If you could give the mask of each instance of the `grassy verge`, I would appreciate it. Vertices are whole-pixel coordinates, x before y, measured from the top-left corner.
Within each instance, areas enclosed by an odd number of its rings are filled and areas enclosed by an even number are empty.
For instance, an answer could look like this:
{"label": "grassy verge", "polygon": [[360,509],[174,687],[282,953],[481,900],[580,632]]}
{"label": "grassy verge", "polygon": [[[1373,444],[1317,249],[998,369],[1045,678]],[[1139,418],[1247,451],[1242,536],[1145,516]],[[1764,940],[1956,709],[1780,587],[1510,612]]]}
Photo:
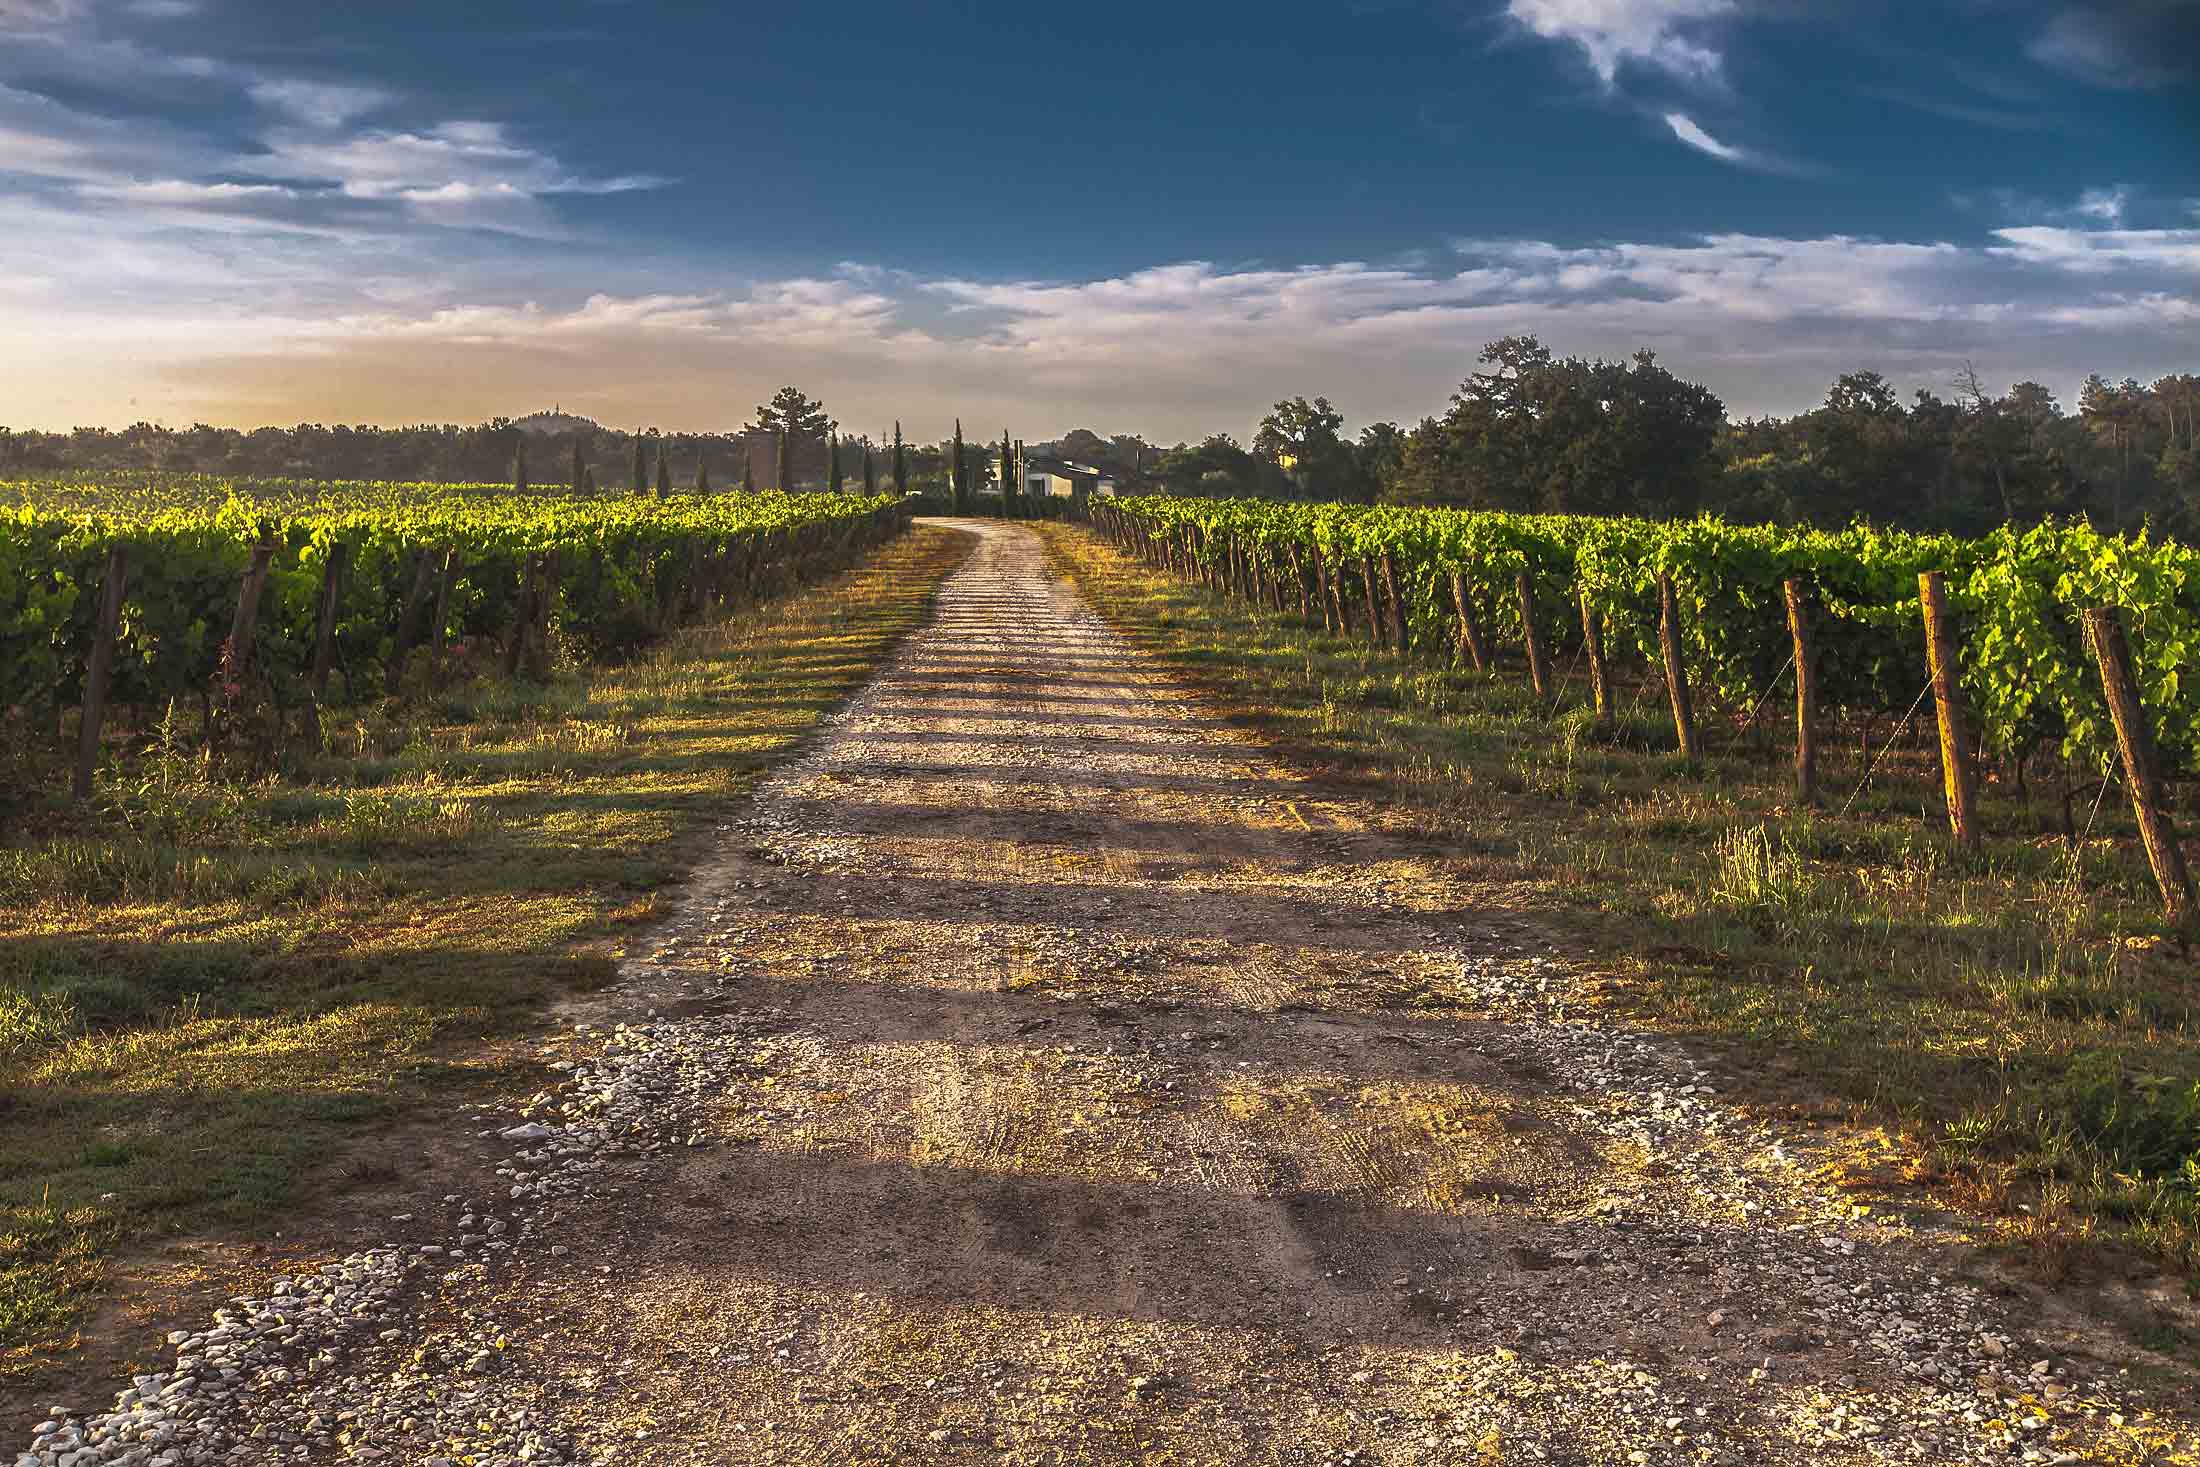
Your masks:
{"label": "grassy verge", "polygon": [[346,716],[292,780],[237,784],[157,732],[88,812],[32,802],[21,834],[0,847],[0,1377],[22,1377],[65,1356],[113,1249],[157,1236],[266,1227],[374,1130],[496,1083],[493,1039],[522,1029],[551,997],[609,979],[615,935],[654,912],[653,891],[680,876],[693,837],[853,691],[928,610],[934,588],[963,555],[963,536],[919,528],[829,583],[676,637],[646,660],[616,669],[568,669],[543,686],[486,682]]}
{"label": "grassy verge", "polygon": [[[2189,953],[2161,931],[2155,893],[2116,790],[2108,790],[2086,840],[2058,837],[2060,805],[1996,786],[1987,790],[1985,850],[1959,858],[1943,839],[1931,746],[1899,744],[1859,790],[1862,736],[1851,730],[1821,779],[1836,792],[1824,812],[1793,811],[1783,738],[1730,733],[1693,765],[1679,759],[1658,684],[1643,677],[1608,730],[1587,715],[1580,679],[1547,705],[1515,673],[1484,676],[1390,656],[1221,599],[1150,570],[1082,527],[1048,526],[1050,552],[1104,616],[1292,754],[1424,808],[1463,857],[1569,919],[1616,975],[1607,997],[1655,1024],[1722,1047],[1766,1099],[1868,1121],[1884,1142],[1840,1168],[1832,1179],[1877,1194],[1911,1187],[1995,1221],[2050,1276],[2104,1255],[2097,1242],[2124,1243],[2192,1276],[2200,1266],[2200,1002]],[[2076,813],[2086,823],[2095,791],[2087,787]]]}

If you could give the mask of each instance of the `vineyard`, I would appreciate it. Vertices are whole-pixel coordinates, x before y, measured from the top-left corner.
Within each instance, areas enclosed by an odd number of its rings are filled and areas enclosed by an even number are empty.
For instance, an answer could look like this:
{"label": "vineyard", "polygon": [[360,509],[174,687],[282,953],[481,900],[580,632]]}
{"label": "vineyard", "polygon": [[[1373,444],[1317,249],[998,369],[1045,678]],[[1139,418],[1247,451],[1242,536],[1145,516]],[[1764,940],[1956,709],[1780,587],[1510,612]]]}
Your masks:
{"label": "vineyard", "polygon": [[2102,535],[2083,525],[2050,523],[1970,540],[1856,528],[1834,533],[1724,524],[1195,499],[1133,498],[1100,509],[1100,526],[1153,563],[1401,652],[1424,652],[1489,668],[1500,645],[1516,648],[1538,696],[1551,697],[1559,657],[1586,671],[1597,717],[1615,713],[1614,660],[1634,652],[1662,681],[1682,753],[1700,752],[1697,699],[1741,729],[1758,725],[1774,696],[1794,688],[1798,796],[1817,800],[1817,741],[1835,711],[1893,712],[1897,737],[1931,697],[1939,724],[1949,816],[1959,844],[1976,843],[1971,794],[1981,765],[1991,759],[2018,781],[2043,754],[2059,755],[2063,772],[2122,773],[2172,918],[2189,906],[2190,886],[2163,792],[2162,765],[2190,774],[2200,753],[2200,552],[2172,542]]}
{"label": "vineyard", "polygon": [[291,714],[398,692],[413,677],[438,685],[457,674],[541,677],[558,651],[584,662],[619,661],[685,623],[800,583],[901,528],[908,517],[887,498],[759,493],[735,496],[527,495],[494,486],[144,480],[122,484],[67,481],[0,486],[0,713],[43,724],[58,743],[68,713],[79,714],[78,794],[89,792],[109,708],[136,709],[141,723],[179,705],[195,710],[210,742],[279,735]]}

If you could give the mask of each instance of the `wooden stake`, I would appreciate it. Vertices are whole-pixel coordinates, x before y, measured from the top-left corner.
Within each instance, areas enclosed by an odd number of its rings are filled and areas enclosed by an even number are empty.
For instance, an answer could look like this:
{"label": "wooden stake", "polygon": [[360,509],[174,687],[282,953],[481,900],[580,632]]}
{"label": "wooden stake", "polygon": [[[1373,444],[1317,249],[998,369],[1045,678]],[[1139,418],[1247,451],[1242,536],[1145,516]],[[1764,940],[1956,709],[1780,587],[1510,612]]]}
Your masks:
{"label": "wooden stake", "polygon": [[88,658],[81,707],[78,756],[72,787],[73,796],[81,801],[90,798],[100,746],[104,711],[113,669],[120,618],[127,580],[127,553],[122,545],[110,547],[102,576],[98,617]]}
{"label": "wooden stake", "polygon": [[2168,805],[2149,723],[2140,698],[2122,618],[2115,607],[2086,609],[2081,617],[2096,657],[2141,835],[2172,926],[2182,924],[2192,908],[2192,884]]}
{"label": "wooden stake", "polygon": [[1682,653],[1682,631],[1676,594],[1669,574],[1661,573],[1658,579],[1660,598],[1660,617],[1659,636],[1680,750],[1685,758],[1696,759],[1701,752]]}
{"label": "wooden stake", "polygon": [[1979,838],[1975,818],[1975,778],[1967,753],[1969,745],[1959,691],[1959,654],[1946,601],[1944,575],[1939,572],[1927,572],[1920,575],[1920,597],[1933,690],[1938,716],[1938,731],[1947,807],[1953,839],[1960,848],[1975,848]]}
{"label": "wooden stake", "polygon": [[1381,615],[1381,604],[1376,591],[1373,561],[1363,557],[1360,562],[1362,581],[1371,643],[1377,647],[1384,646],[1384,634]]}
{"label": "wooden stake", "polygon": [[1464,578],[1461,572],[1454,571],[1450,577],[1452,593],[1459,626],[1459,638],[1467,653],[1473,668],[1477,673],[1487,672],[1488,656],[1477,617],[1467,595]]}
{"label": "wooden stake", "polygon": [[1516,590],[1524,632],[1524,641],[1532,688],[1539,698],[1548,697],[1549,674],[1547,657],[1541,631],[1536,621],[1532,579],[1524,570],[1516,578]]}
{"label": "wooden stake", "polygon": [[1386,549],[1381,557],[1382,578],[1388,601],[1391,637],[1396,650],[1402,655],[1410,650],[1408,628],[1403,601],[1399,591],[1393,554]]}
{"label": "wooden stake", "polygon": [[324,577],[318,606],[315,651],[311,670],[312,696],[316,707],[325,701],[333,656],[333,641],[343,571],[351,550],[348,543],[339,541],[331,545],[324,567]]}
{"label": "wooden stake", "polygon": [[431,640],[431,673],[433,679],[439,686],[446,673],[449,599],[454,584],[458,560],[455,548],[446,548],[438,574],[430,628]]}
{"label": "wooden stake", "polygon": [[253,546],[251,559],[242,584],[229,641],[229,672],[240,682],[249,665],[257,626],[257,608],[276,546],[272,537],[264,537]]}
{"label": "wooden stake", "polygon": [[1295,541],[1287,545],[1292,582],[1297,592],[1300,618],[1303,622],[1311,622],[1310,599],[1306,579],[1306,572],[1299,547]]}
{"label": "wooden stake", "polygon": [[432,587],[435,562],[431,550],[422,547],[415,555],[412,580],[402,609],[395,650],[385,675],[385,694],[395,697],[399,690],[407,661],[418,639],[421,619]]}
{"label": "wooden stake", "polygon": [[1579,597],[1584,637],[1584,647],[1590,673],[1595,714],[1599,723],[1609,723],[1613,714],[1613,694],[1603,635],[1602,618],[1594,609],[1588,591],[1582,591]]}
{"label": "wooden stake", "polygon": [[1805,807],[1815,804],[1816,796],[1817,714],[1817,672],[1802,584],[1797,579],[1785,579],[1783,587],[1794,655],[1797,720],[1795,767],[1798,802]]}

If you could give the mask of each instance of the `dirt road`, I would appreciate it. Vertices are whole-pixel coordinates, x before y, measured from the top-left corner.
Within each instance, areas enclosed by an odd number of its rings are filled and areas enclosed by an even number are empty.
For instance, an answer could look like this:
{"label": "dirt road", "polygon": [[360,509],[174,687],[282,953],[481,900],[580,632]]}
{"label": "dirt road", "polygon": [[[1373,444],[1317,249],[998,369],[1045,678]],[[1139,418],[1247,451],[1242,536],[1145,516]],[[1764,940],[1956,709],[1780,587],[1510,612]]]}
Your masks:
{"label": "dirt road", "polygon": [[983,523],[936,616],[804,759],[771,779],[620,989],[573,1013],[551,1048],[571,1079],[518,1115],[469,1120],[506,1160],[501,1177],[424,1198],[414,1235],[346,1262],[329,1335],[240,1351],[173,1460],[593,1461],[622,1463],[1571,1463],[2143,1460],[2141,1407],[2088,1350],[2085,1321],[2047,1323],[1954,1278],[1944,1243],[1811,1184],[1806,1146],[1727,1110],[1710,1076],[1667,1042],[1607,1028],[1574,1001],[1574,974],[1530,920],[1456,880],[1439,851],[1385,814],[1303,783],[1203,711],[1051,580],[1031,531]]}

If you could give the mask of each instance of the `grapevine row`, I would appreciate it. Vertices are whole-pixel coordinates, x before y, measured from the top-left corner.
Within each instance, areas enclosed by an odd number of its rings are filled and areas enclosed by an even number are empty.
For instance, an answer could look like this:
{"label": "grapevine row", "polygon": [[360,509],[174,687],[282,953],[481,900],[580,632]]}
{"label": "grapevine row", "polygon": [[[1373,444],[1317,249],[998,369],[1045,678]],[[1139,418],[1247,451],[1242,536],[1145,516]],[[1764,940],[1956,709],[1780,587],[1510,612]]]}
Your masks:
{"label": "grapevine row", "polygon": [[[1921,703],[1929,676],[1927,637],[1938,609],[1949,674],[1937,697],[1955,834],[1968,843],[1970,764],[1983,754],[2019,757],[2050,741],[2071,761],[2101,768],[2120,757],[2136,797],[2160,761],[2190,774],[2200,758],[2200,551],[2169,541],[2101,534],[2083,523],[2052,522],[1971,539],[1857,528],[1833,532],[1736,525],[1708,517],[1686,522],[1238,500],[1138,497],[1095,506],[1096,522],[1116,539],[1159,565],[1401,651],[1433,652],[1486,668],[1495,644],[1520,648],[1535,688],[1548,696],[1554,650],[1586,664],[1599,715],[1610,716],[1609,659],[1632,650],[1664,675],[1683,752],[1698,752],[1693,701],[1700,694],[1751,718],[1773,690],[1799,671],[1798,776],[1806,802],[1813,791],[1813,707],[1900,708]],[[2182,861],[2158,797],[2159,832],[2148,844],[2173,912],[2187,901]]]}
{"label": "grapevine row", "polygon": [[427,662],[440,674],[450,654],[493,652],[505,675],[543,673],[554,643],[592,660],[615,659],[736,599],[754,600],[807,579],[904,527],[907,515],[892,498],[821,495],[526,497],[479,486],[336,484],[291,490],[261,485],[216,503],[162,507],[13,485],[15,504],[0,504],[0,717],[47,717],[58,736],[66,710],[81,709],[80,793],[88,788],[103,708],[114,701],[155,708],[194,699],[210,712],[256,692],[280,705],[321,707],[338,673],[345,698],[397,692],[410,667]]}

